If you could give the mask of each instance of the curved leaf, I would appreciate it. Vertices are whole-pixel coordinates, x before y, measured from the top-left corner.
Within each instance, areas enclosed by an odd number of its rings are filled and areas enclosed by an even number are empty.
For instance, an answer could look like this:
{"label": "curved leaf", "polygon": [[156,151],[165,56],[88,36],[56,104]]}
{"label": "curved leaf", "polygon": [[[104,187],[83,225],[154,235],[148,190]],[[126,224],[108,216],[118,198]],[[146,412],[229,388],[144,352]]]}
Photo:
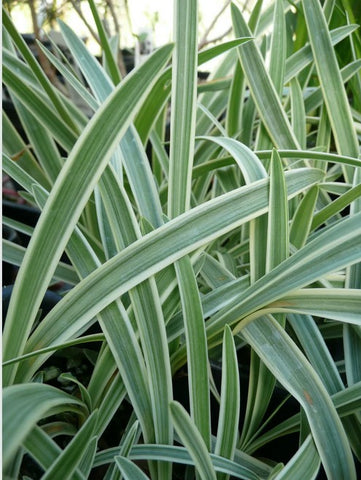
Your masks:
{"label": "curved leaf", "polygon": [[46,471],[42,478],[45,480],[62,480],[65,478],[70,478],[80,463],[84,454],[85,454],[88,447],[93,441],[93,436],[97,420],[97,412],[94,412],[87,420],[71,441]]}
{"label": "curved leaf", "polygon": [[351,111],[337,61],[335,52],[332,45],[327,23],[323,14],[321,6],[317,0],[303,0],[304,12],[311,46],[324,98],[335,139],[338,151],[342,154],[358,157],[359,151],[358,141],[352,119]]}
{"label": "curved leaf", "polygon": [[[129,125],[135,112],[150,89],[169,57],[173,47],[168,45],[155,52],[151,58],[124,81],[113,93],[94,116],[78,141],[67,161],[58,179],[36,228],[17,278],[4,331],[4,358],[8,359],[21,353],[35,317],[41,297],[45,291],[57,262],[95,185],[111,156],[112,152]],[[15,370],[11,368],[4,375],[4,384],[11,383]],[[18,301],[18,298],[23,292],[26,287],[28,301]],[[114,125],[119,125],[119,129],[114,129]],[[19,318],[24,319],[20,325]],[[58,238],[61,231],[61,240]],[[137,95],[131,94],[137,91]]]}
{"label": "curved leaf", "polygon": [[[214,453],[221,456],[232,460],[234,456],[238,432],[238,427],[240,411],[240,386],[238,370],[238,362],[234,343],[230,328],[226,326],[223,339],[222,372],[221,401],[219,418],[217,432],[217,439]],[[218,476],[218,480],[228,478],[225,476]]]}
{"label": "curved leaf", "polygon": [[216,474],[206,446],[199,432],[196,428],[188,414],[181,404],[173,401],[170,405],[170,409],[177,433],[179,434],[181,440],[187,449],[194,462],[196,470],[202,480],[216,480]]}
{"label": "curved leaf", "polygon": [[300,403],[305,411],[316,445],[329,479],[335,479],[346,478],[356,480],[356,473],[351,450],[348,440],[340,419],[330,397],[321,381],[306,359],[287,334],[271,316],[265,316],[247,325],[241,332],[246,341],[251,345],[273,374]]}
{"label": "curved leaf", "polygon": [[320,459],[311,436],[309,436],[305,441],[297,452],[277,476],[274,477],[274,480],[302,480],[306,479],[311,480],[315,479],[318,473],[320,466]]}
{"label": "curved leaf", "polygon": [[[84,325],[95,315],[123,293],[178,259],[256,216],[265,213],[268,205],[268,180],[262,180],[224,195],[189,211],[136,241],[83,280],[67,294],[66,298],[58,304],[36,330],[25,351],[42,348],[54,342],[68,339],[66,332],[69,327],[68,322],[62,322],[70,314],[73,320],[71,327],[73,336],[77,325]],[[315,170],[302,169],[286,173],[286,183],[288,187],[288,195],[292,196],[320,180],[322,172]],[[52,328],[56,326],[56,332],[52,333]]]}
{"label": "curved leaf", "polygon": [[55,407],[59,407],[63,410],[71,409],[71,405],[84,408],[83,402],[51,386],[39,383],[31,383],[27,384],[21,384],[8,387],[3,389],[3,410],[5,414],[3,420],[3,434],[6,439],[3,448],[3,459],[4,465],[8,464],[16,450],[39,420],[50,414],[51,410]]}
{"label": "curved leaf", "polygon": [[126,480],[148,480],[148,478],[139,467],[128,459],[124,457],[116,456],[115,459],[116,464],[122,474]]}

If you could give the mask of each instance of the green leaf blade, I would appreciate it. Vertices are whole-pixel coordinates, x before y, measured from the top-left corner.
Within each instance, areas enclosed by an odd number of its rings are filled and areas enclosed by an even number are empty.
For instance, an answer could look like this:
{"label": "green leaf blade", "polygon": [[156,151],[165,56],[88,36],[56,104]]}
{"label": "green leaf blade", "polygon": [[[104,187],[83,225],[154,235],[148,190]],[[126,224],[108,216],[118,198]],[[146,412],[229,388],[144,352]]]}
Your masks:
{"label": "green leaf blade", "polygon": [[66,411],[66,405],[74,405],[83,407],[83,403],[79,400],[59,390],[44,384],[36,383],[31,384],[24,384],[11,386],[4,389],[3,396],[3,407],[6,414],[4,418],[3,432],[7,440],[4,445],[3,458],[4,466],[11,460],[12,456],[30,431],[41,418],[54,407],[61,406]]}
{"label": "green leaf blade", "polygon": [[[284,148],[297,149],[299,146],[280,101],[274,86],[266,71],[263,60],[259,51],[255,44],[251,41],[238,48],[239,57],[244,71],[254,100],[257,106],[258,112],[275,146],[279,148]],[[233,2],[231,7],[233,26],[237,36],[249,35],[249,30],[245,22],[241,13]]]}
{"label": "green leaf blade", "polygon": [[[226,326],[223,339],[222,372],[221,400],[220,411],[217,433],[217,439],[214,453],[223,457],[233,460],[235,451],[236,443],[238,435],[238,426],[240,411],[240,386],[238,370],[238,365],[236,351],[230,328]],[[228,478],[224,474],[217,476],[218,480]]]}
{"label": "green leaf blade", "polygon": [[[60,321],[65,312],[73,311],[73,320],[77,319],[82,323],[86,318],[90,319],[123,293],[155,273],[207,243],[247,221],[254,216],[266,212],[268,203],[267,180],[262,180],[247,187],[242,187],[237,190],[189,211],[135,242],[79,283],[74,289],[67,294],[66,302],[60,302],[48,317],[49,323],[44,319],[28,345],[30,349],[41,348],[59,339],[66,340],[60,332],[66,332],[70,326]],[[302,169],[301,171],[292,171],[285,175],[288,188],[288,195],[293,195],[322,179],[322,171]],[[52,338],[50,324],[59,325],[56,334]],[[241,200],[245,209],[234,208]],[[74,320],[72,328],[77,326]]]}
{"label": "green leaf blade", "polygon": [[[132,119],[131,115],[137,109],[152,85],[160,71],[169,58],[173,46],[166,46],[156,52],[152,58],[125,80],[92,119],[77,144],[62,171],[62,175],[58,178],[57,187],[52,190],[46,209],[40,219],[18,276],[4,334],[4,354],[6,359],[21,352],[35,316],[40,299],[47,286],[58,258],[61,254],[84,206],[100,174],[105,167],[116,145]],[[16,299],[24,287],[21,285],[27,285],[29,302],[19,304]],[[54,222],[53,211],[59,212],[57,219],[59,229],[62,233],[62,242],[51,238],[50,231],[58,238],[59,231],[53,227]],[[11,332],[14,327],[13,319],[18,317],[18,310],[22,310],[20,318],[24,318],[22,326],[16,325],[17,332],[14,336]],[[116,124],[122,125],[118,131],[114,131],[113,125],[109,118],[109,114]],[[133,96],[130,102],[130,91],[138,90],[138,97]],[[144,83],[144,72],[150,82]],[[88,164],[89,169],[84,169],[84,161]],[[60,215],[58,205],[63,205]],[[12,380],[4,377],[5,383]],[[39,272],[35,280],[34,271]],[[102,125],[103,129],[98,128]],[[94,135],[95,130],[98,134]]]}
{"label": "green leaf blade", "polygon": [[170,405],[170,409],[175,427],[183,443],[189,452],[195,464],[195,466],[202,480],[216,480],[216,474],[207,448],[199,432],[194,425],[185,409],[180,403],[173,401]]}
{"label": "green leaf blade", "polygon": [[[251,323],[243,329],[243,334],[272,372],[298,400],[304,408],[316,445],[329,479],[345,478],[356,479],[356,473],[351,451],[346,434],[330,397],[317,375],[289,337],[274,319],[264,317]],[[273,356],[268,355],[272,349]]]}
{"label": "green leaf blade", "polygon": [[73,473],[81,461],[83,456],[93,440],[93,436],[97,420],[97,411],[92,413],[82,427],[77,433],[72,440],[52,464],[46,471],[42,478],[45,480],[53,479],[58,480],[71,477]]}
{"label": "green leaf blade", "polygon": [[350,109],[334,50],[332,46],[327,24],[320,5],[317,0],[304,0],[304,9],[308,32],[318,74],[324,98],[335,139],[338,151],[342,154],[358,157],[359,151],[358,143],[353,123]]}

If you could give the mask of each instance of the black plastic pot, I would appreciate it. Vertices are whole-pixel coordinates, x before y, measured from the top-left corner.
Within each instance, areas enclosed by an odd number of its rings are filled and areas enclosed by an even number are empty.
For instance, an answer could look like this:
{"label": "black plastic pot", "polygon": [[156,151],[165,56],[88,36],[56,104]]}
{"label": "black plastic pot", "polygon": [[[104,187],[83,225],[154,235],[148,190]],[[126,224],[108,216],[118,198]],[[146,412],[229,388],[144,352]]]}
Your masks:
{"label": "black plastic pot", "polygon": [[[36,208],[32,207],[28,205],[18,204],[7,200],[3,200],[2,204],[3,214],[5,216],[29,226],[34,227],[36,224],[40,215],[40,210]],[[22,246],[26,247],[29,242],[29,236],[21,233],[18,233],[19,242]]]}
{"label": "black plastic pot", "polygon": [[[18,268],[8,262],[2,261],[2,285],[9,285],[14,283]],[[2,238],[10,241],[15,243],[19,243],[17,232],[13,229],[3,225],[2,230]]]}
{"label": "black plastic pot", "polygon": [[[27,205],[19,204],[6,200],[2,200],[2,209],[3,215],[13,220],[18,221],[28,226],[35,227],[41,212],[37,209]],[[20,245],[24,247],[27,247],[30,237],[24,234],[6,226],[3,226],[2,235],[3,233],[3,238]],[[18,269],[18,267],[3,261],[2,264],[2,285],[10,285],[14,283]]]}
{"label": "black plastic pot", "polygon": [[[2,205],[3,215],[31,227],[35,228],[36,225],[41,213],[39,209],[25,204],[20,204],[12,202],[7,200],[3,200]],[[17,239],[16,243],[18,243],[26,248],[29,242],[30,238],[28,235],[18,232],[17,235]],[[67,255],[63,252],[61,259],[61,261],[66,263],[70,263]]]}
{"label": "black plastic pot", "polygon": [[[56,304],[60,301],[62,297],[54,292],[48,290],[45,295],[41,304],[41,309],[42,313],[41,318],[45,317]],[[9,285],[2,288],[2,310],[3,318],[7,317],[6,316],[10,300],[13,289],[13,285]]]}

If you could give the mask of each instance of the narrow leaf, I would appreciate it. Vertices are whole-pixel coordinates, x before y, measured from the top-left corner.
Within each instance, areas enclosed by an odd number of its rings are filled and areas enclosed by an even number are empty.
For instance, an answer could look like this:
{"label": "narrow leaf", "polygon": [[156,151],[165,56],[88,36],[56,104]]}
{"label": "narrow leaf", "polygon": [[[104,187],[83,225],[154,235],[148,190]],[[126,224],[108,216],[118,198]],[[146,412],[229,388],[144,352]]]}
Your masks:
{"label": "narrow leaf", "polygon": [[116,456],[115,459],[116,464],[119,469],[126,480],[148,480],[148,478],[139,467],[128,459],[124,457]]}
{"label": "narrow leaf", "polygon": [[[247,221],[255,216],[266,212],[268,203],[267,180],[262,180],[247,187],[244,187],[197,207],[169,222],[135,242],[83,280],[67,294],[66,301],[61,301],[43,321],[37,330],[32,343],[32,349],[37,348],[38,342],[43,346],[47,346],[53,342],[66,340],[69,324],[61,321],[64,316],[63,308],[74,318],[71,328],[73,336],[78,324],[84,325],[120,295],[176,260]],[[289,196],[294,195],[321,179],[320,172],[303,169],[286,173],[286,180]],[[57,329],[53,337],[51,325]]]}
{"label": "narrow leaf", "polygon": [[[226,326],[223,339],[222,372],[221,401],[219,418],[217,432],[217,439],[214,453],[221,456],[232,460],[234,456],[238,432],[238,428],[240,409],[240,386],[238,370],[238,362],[234,343],[230,328]],[[217,475],[217,479],[223,479],[228,477],[224,476]]]}
{"label": "narrow leaf", "polygon": [[351,451],[344,429],[331,399],[319,378],[290,338],[277,322],[270,317],[263,317],[246,326],[241,333],[255,350],[275,376],[300,403],[304,409],[319,453],[329,479],[347,478],[356,480],[356,473]]}
{"label": "narrow leaf", "polygon": [[[279,148],[292,148],[297,149],[299,146],[272,82],[267,74],[262,57],[255,43],[251,41],[238,48],[239,58],[248,81],[247,82],[257,107],[258,112],[275,146]],[[237,36],[250,36],[250,33],[241,13],[233,2],[231,7],[233,27]]]}
{"label": "narrow leaf", "polygon": [[176,430],[194,462],[197,471],[203,480],[216,480],[216,474],[207,448],[199,432],[194,425],[184,407],[177,402],[172,401],[170,405],[171,413]]}
{"label": "narrow leaf", "polygon": [[3,392],[3,408],[6,413],[4,417],[3,430],[3,434],[7,441],[4,443],[3,458],[4,465],[8,464],[12,456],[30,431],[38,421],[44,417],[53,407],[60,406],[63,410],[67,410],[70,405],[83,406],[81,401],[53,387],[39,383],[32,383],[30,384],[21,384],[5,388]]}
{"label": "narrow leaf", "polygon": [[[93,117],[68,159],[57,182],[57,187],[52,190],[49,200],[38,223],[17,279],[4,332],[4,358],[10,358],[21,353],[35,317],[39,302],[53,273],[56,264],[92,191],[112,152],[129,125],[135,112],[150,89],[157,76],[169,57],[172,47],[167,46],[160,49],[143,65],[125,80],[114,92]],[[27,297],[30,301],[17,301],[17,297],[21,295],[24,285],[27,291]],[[16,372],[10,368],[4,377],[5,384],[10,380],[8,376]],[[59,228],[54,227],[54,208],[57,213],[56,220]],[[130,94],[135,91],[139,92],[137,96]],[[18,321],[19,317],[23,319],[22,325]],[[114,125],[120,125],[119,129],[114,129]],[[62,205],[62,211],[59,210],[58,205]],[[61,232],[61,241],[59,241],[59,232]],[[149,82],[143,82],[146,77]],[[84,168],[86,162],[89,168]],[[12,334],[15,327],[16,333]]]}
{"label": "narrow leaf", "polygon": [[65,478],[70,478],[77,467],[80,463],[84,454],[85,454],[88,447],[93,440],[93,436],[97,419],[97,412],[94,412],[87,420],[82,427],[50,467],[46,471],[42,478],[46,480],[52,479],[57,480],[62,480]]}
{"label": "narrow leaf", "polygon": [[338,65],[335,52],[332,46],[331,40],[326,21],[321,6],[317,0],[304,0],[303,4],[310,42],[324,98],[335,139],[338,152],[342,154],[357,157],[359,152],[358,143],[353,123],[349,104]]}
{"label": "narrow leaf", "polygon": [[275,480],[301,480],[305,479],[312,480],[316,478],[320,467],[320,459],[311,436],[308,437],[297,452],[275,478]]}
{"label": "narrow leaf", "polygon": [[289,249],[288,240],[289,236],[288,231],[288,209],[287,194],[282,163],[279,154],[274,149],[271,159],[270,184],[270,203],[268,219],[267,248],[266,271],[270,271],[288,257]]}

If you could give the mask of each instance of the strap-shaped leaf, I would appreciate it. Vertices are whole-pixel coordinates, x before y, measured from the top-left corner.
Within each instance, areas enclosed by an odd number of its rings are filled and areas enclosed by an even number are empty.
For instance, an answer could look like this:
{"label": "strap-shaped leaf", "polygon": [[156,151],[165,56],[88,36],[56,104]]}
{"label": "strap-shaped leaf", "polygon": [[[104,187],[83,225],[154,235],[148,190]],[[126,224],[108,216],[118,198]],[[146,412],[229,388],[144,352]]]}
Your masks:
{"label": "strap-shaped leaf", "polygon": [[201,65],[221,54],[246,42],[252,38],[244,37],[243,38],[239,38],[225,42],[205,50],[199,52],[198,57],[198,65]]}
{"label": "strap-shaped leaf", "polygon": [[170,405],[171,414],[177,432],[182,442],[187,449],[194,462],[196,470],[199,474],[202,480],[216,480],[216,474],[209,453],[200,433],[195,426],[185,409],[180,403],[173,401]]}
{"label": "strap-shaped leaf", "polygon": [[37,422],[48,414],[55,407],[61,407],[62,411],[71,410],[73,406],[81,407],[85,410],[84,404],[80,400],[61,391],[51,386],[39,383],[30,383],[11,386],[4,389],[3,394],[3,409],[6,414],[3,420],[3,433],[5,440],[3,452],[3,461],[5,466],[11,460],[12,456],[30,431],[35,426]]}
{"label": "strap-shaped leaf", "polygon": [[308,190],[301,201],[299,202],[295,213],[292,220],[290,230],[290,243],[297,248],[301,248],[305,244],[311,228],[313,213],[316,203],[318,195],[318,185]]}
{"label": "strap-shaped leaf", "polygon": [[[308,113],[314,111],[317,107],[323,103],[322,89],[318,87],[311,93],[305,99],[305,111]],[[361,59],[358,59],[342,68],[340,72],[344,83],[348,82],[351,79],[358,73],[361,67]]]}
{"label": "strap-shaped leaf", "polygon": [[[27,85],[36,91],[39,96],[54,110],[49,103],[47,95],[42,90],[39,86],[29,66],[24,63],[21,59],[19,59],[11,49],[12,45],[11,44],[4,47],[4,56],[3,61],[12,72],[20,76],[24,80]],[[88,120],[86,116],[80,110],[70,99],[63,94],[59,92],[62,97],[62,101],[67,107],[77,125],[80,130],[84,128]],[[73,133],[75,135],[79,134],[79,130]]]}
{"label": "strap-shaped leaf", "polygon": [[346,219],[324,232],[252,285],[243,293],[242,297],[235,300],[211,319],[209,325],[208,335],[227,323],[231,324],[256,310],[261,308],[269,303],[277,300],[296,289],[306,286],[326,274],[360,261],[361,255],[361,245],[358,238],[361,233],[361,213],[353,217]]}
{"label": "strap-shaped leaf", "polygon": [[[27,436],[23,443],[25,449],[38,464],[46,471],[56,460],[63,450],[58,445],[55,440],[50,437],[41,427],[35,426]],[[84,480],[84,476],[78,467],[73,473],[74,480]],[[71,433],[76,434],[76,431]]]}
{"label": "strap-shaped leaf", "polygon": [[[14,243],[10,241],[3,239],[2,242],[2,248],[3,260],[13,265],[20,266],[22,263],[26,250],[25,248],[20,245]],[[76,273],[73,268],[69,265],[61,262],[59,262],[54,273],[54,280],[63,281],[71,285],[75,285],[79,279]]]}
{"label": "strap-shaped leaf", "polygon": [[86,448],[79,463],[79,471],[85,478],[89,478],[90,473],[93,467],[94,458],[98,447],[98,439],[95,435],[88,443]]}
{"label": "strap-shaped leaf", "polygon": [[171,219],[187,210],[190,204],[190,192],[192,164],[193,160],[196,113],[197,57],[197,34],[198,4],[197,0],[175,1],[175,45],[173,62],[172,81],[171,139],[170,150],[168,200],[168,215]]}
{"label": "strap-shaped leaf", "polygon": [[[97,313],[122,294],[166,266],[252,218],[267,211],[268,201],[268,180],[262,180],[249,186],[241,188],[193,209],[180,216],[135,242],[91,274],[67,294],[66,301],[61,301],[43,321],[34,334],[28,346],[31,350],[47,346],[54,342],[67,340],[67,331],[71,327],[72,335],[77,327],[85,325]],[[286,182],[290,197],[322,179],[322,171],[302,169],[286,173]],[[65,320],[65,312],[72,315],[73,321],[71,326]]]}
{"label": "strap-shaped leaf", "polygon": [[351,449],[340,419],[333,404],[331,399],[321,381],[306,359],[287,334],[270,315],[256,320],[248,325],[243,329],[242,334],[275,376],[300,403],[305,411],[316,445],[329,479],[347,478],[356,480],[356,474]]}
{"label": "strap-shaped leaf", "polygon": [[[120,151],[115,151],[120,155],[120,159],[116,158],[112,162],[115,167],[120,176],[119,159],[123,164],[135,198],[142,215],[154,226],[159,226],[162,222],[162,211],[149,163],[137,132],[131,124],[120,142]],[[71,29],[65,23],[60,23],[61,29],[67,44],[89,84],[99,102],[104,102],[113,90],[114,88],[107,74],[96,59],[92,56],[83,43]]]}
{"label": "strap-shaped leaf", "polygon": [[[38,121],[36,117],[9,90],[10,96],[25,132],[29,143],[32,147],[38,161],[42,167],[45,173],[53,184],[63,164],[59,151],[50,133],[47,125],[42,125],[41,121]],[[4,49],[3,60],[5,64],[24,80],[24,82],[35,89],[47,103],[47,99],[37,83],[31,71],[15,54],[15,52],[11,53],[6,49]],[[77,111],[75,105],[71,113]],[[14,149],[13,145],[9,148]]]}
{"label": "strap-shaped leaf", "polygon": [[271,157],[270,174],[270,203],[268,219],[267,244],[266,272],[270,271],[287,258],[289,250],[288,215],[288,208],[287,193],[282,162],[278,152],[274,150]]}
{"label": "strap-shaped leaf", "polygon": [[[98,317],[99,322],[106,336],[106,339],[126,387],[128,394],[132,401],[133,407],[141,423],[144,437],[153,442],[154,436],[154,426],[152,420],[150,398],[145,364],[136,334],[133,329],[128,315],[122,303],[118,300],[104,309]],[[68,242],[67,251],[70,258],[82,277],[84,277],[99,266],[99,262],[87,244],[77,228],[76,228]],[[43,207],[46,201],[46,195],[38,188],[34,187],[35,195],[39,203]],[[30,376],[26,365],[20,365],[18,375],[23,381]],[[107,169],[101,181],[103,189],[107,189],[108,185],[105,180],[115,178]],[[110,192],[115,192],[109,187]]]}
{"label": "strap-shaped leaf", "polygon": [[46,480],[52,479],[59,480],[66,478],[70,478],[75,470],[81,462],[83,456],[86,452],[88,447],[92,441],[97,420],[97,412],[95,411],[87,420],[71,441],[46,471],[42,478]]}
{"label": "strap-shaped leaf", "polygon": [[[216,471],[225,473],[244,480],[257,480],[268,477],[272,469],[265,463],[240,451],[236,451],[236,458],[234,462],[214,454],[209,454]],[[132,447],[129,456],[130,460],[141,460],[145,459],[154,460],[160,460],[189,465],[194,465],[194,462],[186,448],[178,446],[158,445],[143,445],[139,444]],[[98,452],[93,466],[98,466],[112,462],[119,451],[118,447]]]}
{"label": "strap-shaped leaf", "polygon": [[43,52],[53,64],[59,72],[66,80],[76,91],[93,111],[94,111],[98,108],[98,104],[96,100],[93,96],[71,71],[51,52],[47,49],[41,44],[39,46]]}
{"label": "strap-shaped leaf", "polygon": [[59,97],[59,93],[58,92],[51,83],[43,70],[32,54],[30,49],[11,21],[10,17],[7,11],[3,7],[2,13],[3,23],[7,31],[12,38],[17,47],[31,68],[39,83],[45,91],[59,113],[61,117],[63,117],[70,128],[76,131],[76,128],[70,115]]}
{"label": "strap-shaped leaf", "polygon": [[350,323],[361,326],[361,291],[357,289],[302,289],[286,295],[279,300],[268,306],[277,309],[280,307],[280,311],[298,312],[331,319],[347,323]]}
{"label": "strap-shaped leaf", "polygon": [[287,319],[297,336],[302,348],[313,367],[319,375],[323,382],[329,394],[333,394],[343,390],[344,386],[340,375],[319,329],[317,324],[311,315],[288,314]]}
{"label": "strap-shaped leaf", "polygon": [[[39,302],[46,289],[57,262],[95,185],[111,156],[114,149],[129,125],[136,111],[154,83],[162,68],[168,60],[173,47],[168,45],[156,51],[145,64],[128,76],[96,113],[75,146],[64,167],[36,228],[17,279],[4,332],[4,357],[8,358],[21,353],[35,317]],[[26,287],[28,301],[18,301],[17,298]],[[12,382],[10,368],[4,376],[4,383]],[[20,326],[19,318],[23,319]],[[119,124],[119,129],[113,126]],[[58,236],[61,231],[61,240]]]}
{"label": "strap-shaped leaf", "polygon": [[94,334],[92,335],[85,335],[74,340],[71,340],[60,345],[53,347],[46,348],[42,350],[34,351],[29,353],[12,359],[7,361],[3,362],[3,366],[14,363],[19,362],[28,358],[42,354],[52,352],[58,349],[65,348],[80,344],[94,342],[102,342],[105,338],[103,334]]}
{"label": "strap-shaped leaf", "polygon": [[239,62],[237,62],[232,78],[232,82],[230,87],[228,104],[226,114],[226,129],[228,137],[233,137],[237,135],[241,129],[242,112],[244,103],[243,101],[244,97],[245,89],[245,80],[243,71]]}
{"label": "strap-shaped leaf", "polygon": [[359,148],[350,108],[346,93],[343,84],[334,49],[333,49],[328,28],[320,3],[316,0],[303,0],[304,11],[310,42],[321,87],[335,139],[336,145],[339,153],[352,156],[357,157],[359,152]]}
{"label": "strap-shaped leaf", "polygon": [[116,464],[123,476],[127,480],[148,480],[148,478],[140,468],[135,464],[128,459],[124,457],[116,456],[115,459]]}
{"label": "strap-shaped leaf", "polygon": [[[190,208],[196,122],[197,80],[197,44],[198,22],[198,0],[177,0],[174,5],[175,47],[173,60],[172,81],[170,149],[168,193],[168,217],[174,218]],[[194,272],[189,257],[185,257],[175,263],[175,267],[184,321],[184,327],[187,347],[189,386],[190,410],[193,421],[208,449],[210,448],[210,404],[207,345],[200,296]]]}
{"label": "strap-shaped leaf", "polygon": [[[361,381],[359,383],[338,392],[331,397],[339,415],[344,421],[346,416],[350,416],[350,420],[353,421],[352,414],[357,413],[359,409],[361,394]],[[280,423],[254,441],[250,449],[251,452],[255,451],[262,446],[275,439],[294,432],[299,431],[299,428],[301,416],[297,414]]]}
{"label": "strap-shaped leaf", "polygon": [[306,149],[306,119],[305,108],[302,91],[299,83],[296,77],[290,81],[291,95],[291,103],[292,125],[295,135],[298,141],[301,148]]}
{"label": "strap-shaped leaf", "polygon": [[[273,23],[269,56],[269,63],[268,72],[277,93],[280,98],[282,98],[284,78],[285,68],[285,63],[287,51],[286,32],[286,24],[284,2],[281,0],[276,0],[274,6]],[[263,124],[261,122],[257,134],[256,148],[260,150],[268,148],[272,148],[272,143],[266,130]]]}
{"label": "strap-shaped leaf", "polygon": [[235,139],[224,137],[205,136],[198,138],[210,141],[219,145],[227,151],[235,161],[240,169],[245,180],[248,184],[267,177],[267,173],[262,163],[254,152],[245,145]]}
{"label": "strap-shaped leaf", "polygon": [[[237,48],[242,67],[247,78],[247,82],[257,107],[258,112],[275,146],[279,148],[292,148],[297,149],[299,146],[288,120],[287,116],[282,106],[274,86],[265,68],[264,62],[260,53],[255,43],[251,41]],[[251,36],[248,27],[239,9],[232,3],[231,7],[233,27],[237,36]]]}
{"label": "strap-shaped leaf", "polygon": [[33,177],[45,188],[50,188],[50,182],[36,161],[33,155],[8,118],[3,110],[2,117],[2,146],[4,154],[11,156],[14,155],[17,160],[17,165],[26,172]]}
{"label": "strap-shaped leaf", "polygon": [[[164,106],[171,93],[171,69],[167,69],[159,79],[156,84],[153,90],[154,95],[148,97],[143,109],[139,113],[135,121],[135,125],[142,141],[144,145],[148,138],[154,122]],[[210,54],[212,54],[212,59],[230,49],[235,47],[235,43],[231,41],[224,44],[228,47],[226,49],[222,46],[223,44],[199,53],[198,60],[198,67],[210,59]],[[243,38],[233,40],[239,44],[249,40],[249,36]]]}
{"label": "strap-shaped leaf", "polygon": [[286,50],[286,23],[284,3],[280,0],[276,0],[274,8],[273,27],[270,50],[270,54],[269,73],[276,90],[280,96],[283,88],[285,70]]}
{"label": "strap-shaped leaf", "polygon": [[44,127],[49,129],[54,134],[54,138],[68,151],[72,148],[76,140],[76,136],[74,133],[63,120],[47,103],[37,91],[25,83],[11,70],[5,65],[3,67],[3,79],[10,90],[30,111],[41,122]]}
{"label": "strap-shaped leaf", "polygon": [[[361,166],[361,160],[353,157],[326,152],[320,152],[312,150],[278,150],[279,155],[283,158],[306,159],[312,159],[316,160],[333,162],[347,165],[356,166]],[[268,156],[270,156],[271,152],[256,152],[255,153],[260,159],[264,159]]]}
{"label": "strap-shaped leaf", "polygon": [[[264,235],[262,229],[255,224],[248,240],[256,245],[250,247],[250,251],[254,250],[254,262],[258,264],[263,261],[264,265],[258,265],[258,271],[264,273],[270,271],[287,258],[289,250],[288,229],[288,202],[282,162],[276,150],[274,150],[271,157],[270,174],[269,210],[268,217],[264,219],[264,229],[268,232]],[[245,442],[256,433],[268,407],[275,385],[275,379],[253,351],[251,355],[250,375],[245,423],[245,427],[242,432],[242,441]],[[277,320],[284,326],[284,316],[278,316]],[[263,258],[266,252],[265,261]]]}
{"label": "strap-shaped leaf", "polygon": [[[172,443],[172,434],[168,411],[167,407],[171,397],[171,376],[168,347],[161,304],[156,284],[154,279],[150,279],[137,286],[129,292],[140,336],[147,369],[147,375],[150,387],[150,396],[152,403],[152,415],[156,440],[160,443]],[[111,170],[107,170],[100,183],[100,187],[105,207],[108,212],[113,235],[119,249],[129,245],[141,236],[136,220],[127,196],[115,176],[111,174]]]}
{"label": "strap-shaped leaf", "polygon": [[116,85],[120,82],[121,78],[117,63],[115,59],[111,50],[111,46],[109,41],[102,21],[94,0],[88,0],[89,6],[91,10],[97,28],[101,43],[102,48],[104,52],[107,65],[109,69],[111,77],[115,85]]}
{"label": "strap-shaped leaf", "polygon": [[319,470],[320,464],[320,459],[311,436],[309,436],[305,441],[297,452],[275,478],[275,480],[301,480],[315,478]]}
{"label": "strap-shaped leaf", "polygon": [[[302,48],[286,59],[286,64],[285,83],[288,83],[291,79],[295,77],[308,65],[313,61],[313,58],[311,46],[308,44]],[[336,45],[348,36],[359,27],[356,25],[348,25],[346,26],[338,27],[331,31],[330,32],[330,36],[332,45]]]}
{"label": "strap-shaped leaf", "polygon": [[93,55],[92,56],[82,41],[70,27],[60,20],[58,21],[63,36],[72,54],[77,61],[78,65],[91,88],[98,102],[103,102],[111,92],[114,87],[111,80],[100,64]]}
{"label": "strap-shaped leaf", "polygon": [[[326,152],[319,152],[311,150],[278,150],[279,155],[283,158],[310,159],[320,160],[320,165],[324,164],[328,161],[353,166],[361,166],[361,161],[351,157],[338,155]],[[204,164],[194,166],[193,171],[193,177],[198,178],[203,175],[216,169],[234,164],[234,158],[227,156],[217,159],[209,160]],[[271,157],[272,152],[270,149],[265,151],[257,151],[253,152],[259,159],[264,160]],[[339,182],[338,188],[345,188]]]}
{"label": "strap-shaped leaf", "polygon": [[[222,372],[221,400],[218,426],[217,431],[217,439],[214,453],[232,460],[234,456],[238,432],[238,426],[240,411],[240,384],[238,370],[238,362],[233,338],[229,327],[226,326],[223,339]],[[218,480],[227,478],[224,474],[223,476],[218,476]]]}
{"label": "strap-shaped leaf", "polygon": [[208,357],[207,344],[201,303],[195,275],[189,258],[186,257],[179,260],[175,265],[180,293],[184,323],[184,329],[186,337],[190,401],[192,418],[208,448],[210,447],[210,401],[208,365]]}
{"label": "strap-shaped leaf", "polygon": [[332,202],[330,203],[321,210],[314,215],[312,222],[311,229],[315,229],[331,218],[350,204],[361,197],[361,184],[357,184],[352,188]]}

